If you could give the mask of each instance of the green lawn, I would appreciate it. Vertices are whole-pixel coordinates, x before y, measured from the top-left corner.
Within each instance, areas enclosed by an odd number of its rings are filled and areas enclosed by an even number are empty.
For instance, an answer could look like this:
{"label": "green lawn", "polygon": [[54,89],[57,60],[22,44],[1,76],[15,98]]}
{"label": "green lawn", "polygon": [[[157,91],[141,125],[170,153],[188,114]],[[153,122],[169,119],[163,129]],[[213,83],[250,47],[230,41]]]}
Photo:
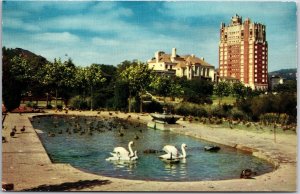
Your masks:
{"label": "green lawn", "polygon": [[[227,97],[223,97],[221,101],[221,104],[234,104],[236,102],[236,98],[233,96],[229,96]],[[219,100],[220,98],[214,95],[212,96],[213,104],[213,105],[217,105],[219,104]]]}
{"label": "green lawn", "polygon": [[[34,104],[38,103],[37,105],[40,107],[46,107],[46,103],[48,102],[44,101],[40,101],[36,102],[37,101],[33,101],[31,102],[34,106]],[[30,102],[30,101],[21,101],[21,105],[24,106],[28,105]],[[57,100],[57,105],[64,105],[64,104],[63,100]],[[50,101],[52,102],[49,101],[49,104],[53,106],[54,108],[55,104],[55,100]]]}

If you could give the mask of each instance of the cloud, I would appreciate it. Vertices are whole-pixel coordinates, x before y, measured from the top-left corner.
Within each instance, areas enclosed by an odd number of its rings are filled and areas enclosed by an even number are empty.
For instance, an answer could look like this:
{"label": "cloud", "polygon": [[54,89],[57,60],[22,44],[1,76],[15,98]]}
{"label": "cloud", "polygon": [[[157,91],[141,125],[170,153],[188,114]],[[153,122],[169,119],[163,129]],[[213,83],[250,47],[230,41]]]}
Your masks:
{"label": "cloud", "polygon": [[24,22],[20,19],[14,18],[3,18],[3,28],[14,29],[18,30],[33,31],[39,31],[41,30],[39,26],[29,23]]}
{"label": "cloud", "polygon": [[107,1],[103,1],[105,2],[98,2],[94,5],[91,7],[89,11],[92,13],[103,14],[103,11],[106,15],[109,14],[110,16],[117,17],[127,16],[132,16],[133,14],[132,10],[127,8],[125,8],[118,6],[117,2]]}
{"label": "cloud", "polygon": [[112,39],[106,39],[100,38],[94,37],[96,38],[92,38],[92,42],[94,45],[101,46],[116,46],[120,44],[119,41]]}
{"label": "cloud", "polygon": [[68,32],[64,32],[60,33],[46,33],[36,34],[33,39],[39,41],[43,41],[49,43],[67,43],[71,44],[80,40],[80,38]]}
{"label": "cloud", "polygon": [[19,47],[30,50],[51,60],[59,57],[63,58],[66,53],[71,57],[76,65],[89,65],[93,63],[118,64],[125,60],[137,59],[145,61],[153,57],[155,51],[162,50],[170,54],[172,48],[176,47],[179,55],[194,54],[200,57],[204,57],[206,61],[218,67],[218,56],[219,26],[221,22],[229,23],[230,19],[236,12],[244,18],[249,16],[253,21],[265,23],[267,27],[267,39],[269,43],[269,59],[270,69],[277,68],[277,64],[295,64],[295,44],[296,36],[295,5],[288,3],[269,3],[249,2],[245,3],[239,2],[154,2],[133,2],[127,3],[112,1],[77,1],[51,2],[45,1],[22,2],[10,2],[3,7],[3,45],[7,47]]}

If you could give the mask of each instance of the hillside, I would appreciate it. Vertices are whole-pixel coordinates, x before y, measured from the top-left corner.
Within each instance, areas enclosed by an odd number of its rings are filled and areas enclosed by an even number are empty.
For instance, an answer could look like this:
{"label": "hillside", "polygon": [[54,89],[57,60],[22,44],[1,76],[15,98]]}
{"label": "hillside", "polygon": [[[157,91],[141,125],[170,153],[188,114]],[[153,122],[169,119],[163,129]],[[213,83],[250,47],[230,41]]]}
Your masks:
{"label": "hillside", "polygon": [[289,80],[295,80],[297,76],[296,73],[297,75],[297,69],[295,68],[291,69],[283,69],[271,72],[269,72],[269,77],[274,76],[272,75],[277,75],[284,78],[284,79]]}
{"label": "hillside", "polygon": [[11,49],[13,48],[7,48],[3,47],[2,49],[3,55],[3,60],[5,61],[7,59],[11,59],[15,56],[19,56],[31,62],[36,65],[43,65],[47,63],[48,62],[45,58],[30,51],[21,48],[17,48]]}

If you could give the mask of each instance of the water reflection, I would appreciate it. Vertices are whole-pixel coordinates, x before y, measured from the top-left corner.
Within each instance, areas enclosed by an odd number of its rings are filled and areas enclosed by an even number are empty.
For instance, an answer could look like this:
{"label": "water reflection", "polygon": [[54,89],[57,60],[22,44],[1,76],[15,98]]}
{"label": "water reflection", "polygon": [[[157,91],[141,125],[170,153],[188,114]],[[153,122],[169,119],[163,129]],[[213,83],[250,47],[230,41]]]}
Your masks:
{"label": "water reflection", "polygon": [[164,167],[164,171],[168,174],[172,176],[177,176],[178,174],[180,178],[183,179],[187,176],[187,160],[185,159],[181,159],[178,161],[171,161],[163,160],[164,164],[165,163]]}
{"label": "water reflection", "polygon": [[114,166],[116,169],[120,169],[127,168],[124,170],[129,172],[131,171],[137,167],[137,161],[128,161],[116,160],[114,161],[110,161]]}

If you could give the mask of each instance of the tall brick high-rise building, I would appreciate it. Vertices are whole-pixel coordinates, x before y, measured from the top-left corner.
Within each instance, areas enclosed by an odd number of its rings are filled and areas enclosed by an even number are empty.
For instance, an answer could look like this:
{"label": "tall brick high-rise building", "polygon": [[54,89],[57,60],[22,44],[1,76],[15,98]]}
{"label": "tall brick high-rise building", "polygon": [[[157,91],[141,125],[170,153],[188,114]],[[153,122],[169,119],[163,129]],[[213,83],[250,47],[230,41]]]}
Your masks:
{"label": "tall brick high-rise building", "polygon": [[220,79],[230,79],[234,78],[240,80],[244,85],[249,86],[253,89],[260,89],[264,90],[268,88],[268,44],[266,40],[266,26],[262,24],[258,23],[254,23],[248,18],[243,22],[241,17],[236,14],[236,15],[231,18],[231,23],[225,27],[225,23],[221,23],[220,33],[219,54],[219,73]]}

